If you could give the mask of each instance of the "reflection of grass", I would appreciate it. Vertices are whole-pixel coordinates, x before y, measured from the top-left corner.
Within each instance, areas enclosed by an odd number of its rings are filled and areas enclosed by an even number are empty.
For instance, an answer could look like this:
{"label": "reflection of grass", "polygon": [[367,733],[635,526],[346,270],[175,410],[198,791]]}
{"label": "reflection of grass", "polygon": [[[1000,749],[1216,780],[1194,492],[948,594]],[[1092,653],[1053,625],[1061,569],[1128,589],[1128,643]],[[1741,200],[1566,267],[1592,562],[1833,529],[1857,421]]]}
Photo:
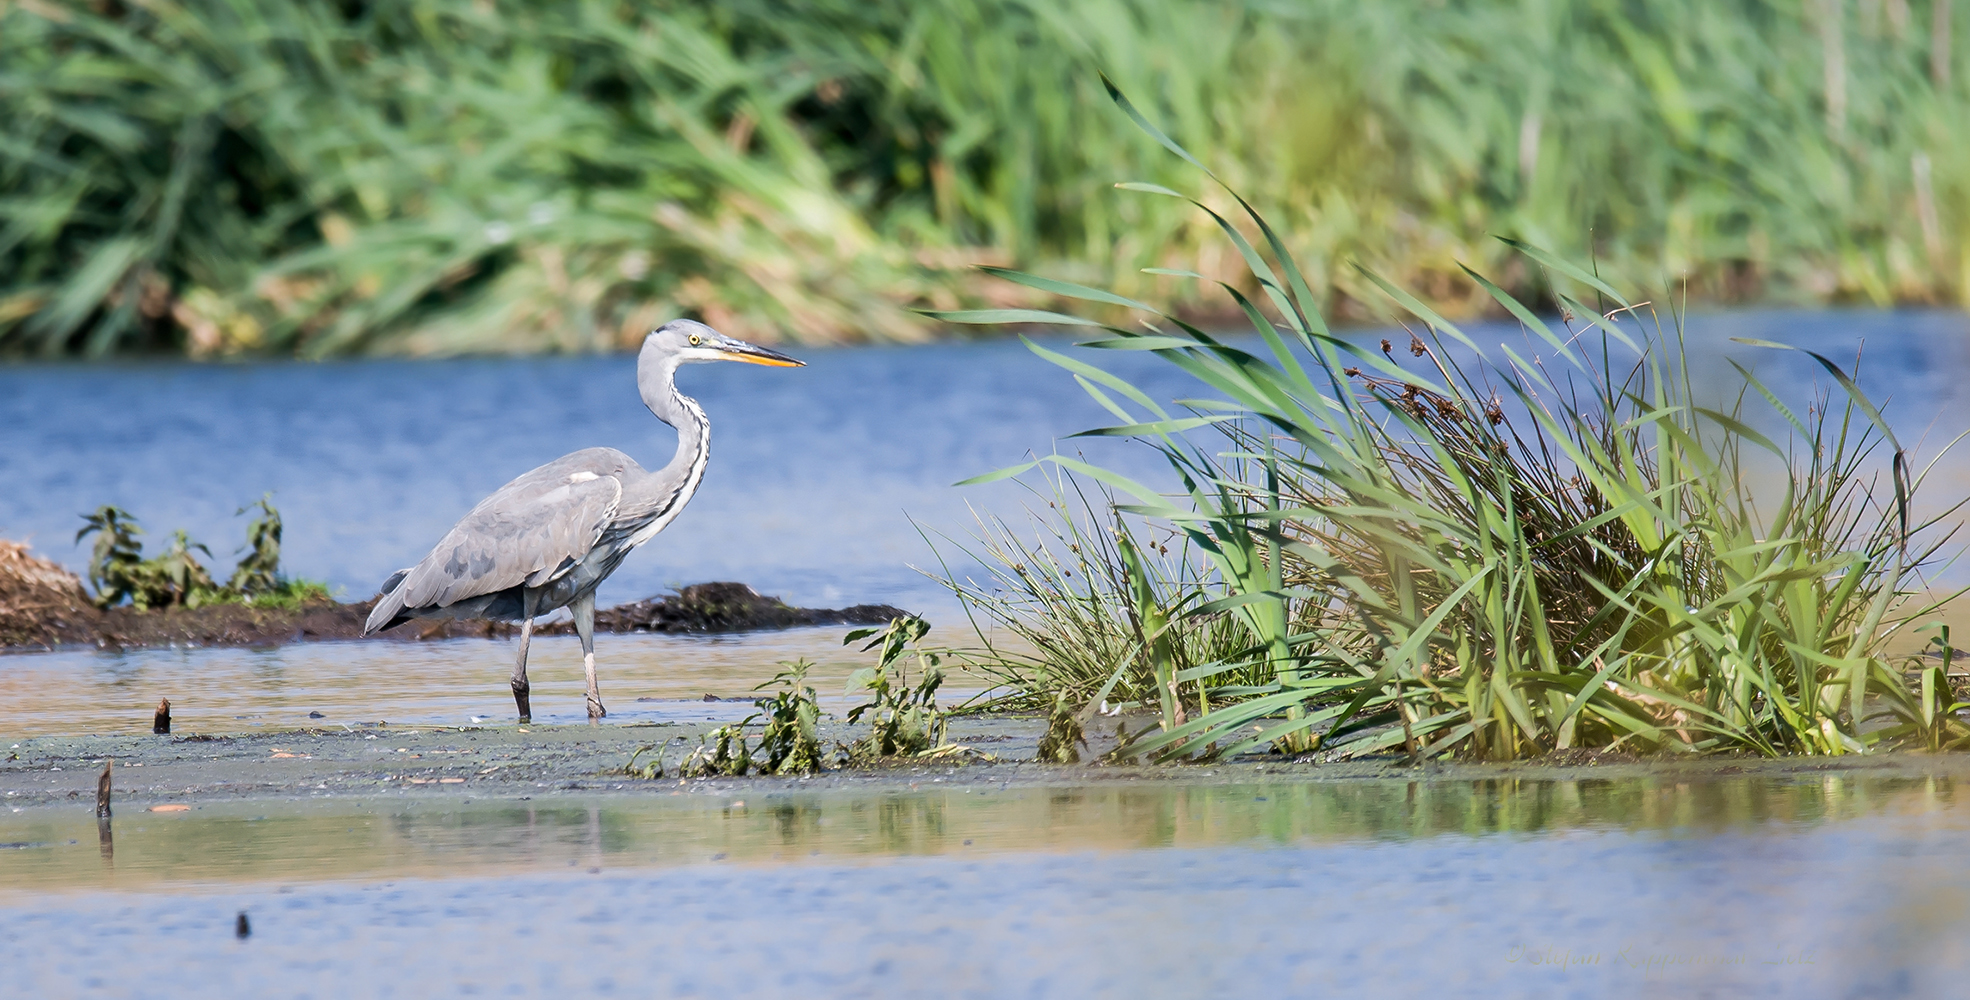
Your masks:
{"label": "reflection of grass", "polygon": [[[154,346],[220,353],[586,349],[620,343],[661,317],[692,310],[734,333],[817,340],[920,337],[911,307],[983,292],[954,266],[965,259],[1062,260],[1133,295],[1202,303],[1198,289],[1137,268],[1179,262],[1253,289],[1239,262],[1180,206],[1123,201],[1087,182],[1142,173],[1139,146],[1109,112],[1093,71],[1104,68],[1153,102],[1175,135],[1237,171],[1233,181],[1281,213],[1316,299],[1338,308],[1377,297],[1346,260],[1367,258],[1442,311],[1494,308],[1455,266],[1468,260],[1516,290],[1535,286],[1536,270],[1483,236],[1508,232],[1635,275],[1688,274],[1698,295],[1930,302],[1962,295],[1962,220],[1970,210],[1969,44],[1948,45],[1948,3],[1716,4],[1693,0],[1456,4],[1424,0],[1244,5],[1143,0],[927,0],[911,3],[526,4],[439,0],[349,5],[191,0],[179,5],[11,4],[0,7],[0,111],[11,140],[0,148],[0,349],[23,352]],[[1151,165],[1152,180],[1181,183],[1178,169]]]}
{"label": "reflection of grass", "polygon": [[[1970,741],[1943,668],[1924,670],[1914,686],[1886,658],[1887,638],[1935,610],[1920,599],[1921,575],[1945,541],[1908,522],[1912,493],[1920,484],[1887,422],[1839,365],[1815,354],[1839,392],[1812,400],[1803,418],[1745,370],[1738,400],[1717,411],[1693,395],[1680,331],[1645,330],[1652,314],[1591,273],[1526,244],[1515,247],[1552,277],[1559,329],[1474,271],[1470,276],[1521,322],[1537,356],[1485,360],[1456,326],[1399,287],[1368,275],[1419,323],[1403,359],[1330,336],[1297,262],[1264,217],[1244,206],[1242,224],[1263,237],[1255,249],[1228,218],[1214,215],[1283,324],[1231,290],[1265,346],[1255,354],[1227,345],[1168,312],[1097,289],[1007,272],[1014,282],[1151,316],[1141,327],[1100,326],[1091,347],[1151,352],[1193,376],[1209,396],[1174,413],[1119,377],[1083,360],[1033,347],[1074,375],[1121,423],[1091,433],[1130,437],[1158,451],[1177,476],[1167,493],[1060,454],[1042,460],[1131,496],[1114,514],[1160,521],[1188,538],[1196,567],[1150,581],[1137,545],[1124,533],[1115,544],[1124,573],[1089,574],[1084,585],[1026,585],[1006,607],[1022,632],[1112,647],[1086,659],[1153,686],[1163,732],[1131,743],[1128,752],[1171,756],[1276,749],[1512,759],[1580,746],[1839,754],[1898,739],[1936,748]],[[1176,664],[1169,623],[1217,616],[1239,626],[1238,649],[1210,663]],[[1041,704],[1089,696],[1072,682],[1087,670],[1014,672],[985,663]],[[1784,467],[1783,495],[1762,507],[1744,484],[1747,451]],[[1783,445],[1747,425],[1746,400],[1766,408],[1792,435]],[[987,548],[1019,577],[1032,548]],[[968,322],[1029,321],[1025,310],[952,315]],[[1187,154],[1117,94],[1122,109],[1173,152]],[[1185,719],[1177,685],[1198,683],[1199,714]],[[1864,725],[1875,706],[1899,725],[1871,732]],[[1088,537],[1061,513],[1058,539]],[[1874,461],[1890,466],[1886,484],[1870,478]],[[1597,308],[1575,299],[1573,288],[1601,297]]]}
{"label": "reflection of grass", "polygon": [[518,871],[565,871],[569,862],[654,867],[703,864],[714,855],[762,863],[899,856],[976,856],[991,851],[1031,852],[1036,836],[1061,851],[1269,844],[1332,844],[1396,838],[1606,829],[1759,832],[1837,819],[1928,813],[1949,805],[1950,780],[1914,771],[1862,774],[1831,771],[1804,782],[1794,776],[1722,775],[1702,765],[1641,769],[1602,765],[1594,775],[1542,781],[1532,773],[1456,772],[1440,781],[1293,781],[1276,775],[1224,784],[1108,781],[1092,786],[1001,787],[998,779],[975,785],[907,787],[908,774],[868,787],[818,794],[728,795],[620,796],[585,805],[536,800],[513,807],[452,799],[212,802],[178,816],[142,814],[136,800],[119,800],[113,869],[92,850],[63,849],[71,839],[94,844],[97,824],[86,809],[39,807],[0,816],[0,842],[46,845],[9,851],[8,886],[19,889],[131,888],[196,883],[489,876]]}

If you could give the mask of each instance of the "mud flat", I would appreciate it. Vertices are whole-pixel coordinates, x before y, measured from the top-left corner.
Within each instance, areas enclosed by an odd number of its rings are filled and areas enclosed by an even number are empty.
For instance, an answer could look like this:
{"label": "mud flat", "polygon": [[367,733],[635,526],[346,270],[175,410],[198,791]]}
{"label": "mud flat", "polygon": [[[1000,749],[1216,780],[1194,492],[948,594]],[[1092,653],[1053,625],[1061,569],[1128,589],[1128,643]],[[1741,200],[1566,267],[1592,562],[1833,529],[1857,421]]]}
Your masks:
{"label": "mud flat", "polygon": [[[1082,765],[1045,765],[1034,760],[1045,721],[1023,716],[976,715],[952,719],[950,741],[967,749],[934,759],[900,759],[888,766],[832,769],[806,777],[678,778],[676,765],[717,722],[608,725],[401,726],[375,723],[240,734],[42,736],[0,744],[0,798],[7,807],[90,807],[104,760],[113,759],[118,816],[138,814],[158,806],[347,797],[391,797],[523,801],[577,797],[806,791],[910,789],[930,783],[955,787],[1057,787],[1146,782],[1204,786],[1253,782],[1330,783],[1699,783],[1737,778],[1810,783],[1836,778],[1951,783],[1970,779],[1970,755],[1891,754],[1843,758],[1640,757],[1577,752],[1521,763],[1409,762],[1401,757],[1341,763],[1296,762],[1270,754],[1206,764],[1169,766],[1095,764],[1114,744],[1113,732],[1091,732]],[[633,755],[646,764],[661,746],[666,777],[646,780],[623,772]],[[824,718],[821,733],[824,747],[859,736],[862,730]],[[1126,720],[1131,729],[1151,724],[1148,718]]]}

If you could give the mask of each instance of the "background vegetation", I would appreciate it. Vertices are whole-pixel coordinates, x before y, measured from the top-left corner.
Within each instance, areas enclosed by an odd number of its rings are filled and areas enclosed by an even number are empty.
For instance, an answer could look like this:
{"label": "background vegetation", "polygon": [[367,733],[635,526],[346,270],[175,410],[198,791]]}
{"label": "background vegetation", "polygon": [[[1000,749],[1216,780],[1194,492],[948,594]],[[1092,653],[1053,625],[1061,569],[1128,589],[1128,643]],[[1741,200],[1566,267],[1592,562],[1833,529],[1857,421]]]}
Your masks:
{"label": "background vegetation", "polygon": [[[1154,486],[1058,452],[978,479],[1006,478],[1050,462],[1061,474],[1030,542],[997,521],[979,539],[993,579],[948,581],[969,610],[1028,639],[1033,652],[1010,652],[989,641],[972,661],[1005,689],[1000,701],[1049,709],[1065,735],[1122,692],[1157,712],[1160,731],[1139,730],[1117,754],[1212,758],[1259,749],[1351,756],[1400,748],[1409,755],[1510,759],[1587,747],[1840,754],[1899,744],[1935,750],[1970,745],[1946,629],[1933,642],[1941,658],[1891,662],[1888,638],[1917,628],[1954,595],[1929,594],[1925,576],[1950,560],[1950,511],[1916,524],[1911,500],[1924,481],[1879,410],[1838,362],[1809,352],[1831,382],[1820,395],[1773,391],[1740,365],[1737,399],[1711,400],[1694,390],[1676,313],[1635,304],[1596,274],[1529,244],[1501,239],[1542,274],[1553,322],[1474,270],[1465,274],[1524,327],[1526,346],[1486,352],[1435,309],[1369,270],[1360,273],[1411,318],[1405,351],[1334,337],[1281,231],[1211,175],[1240,210],[1240,224],[1173,190],[1143,183],[1124,186],[1192,206],[1221,231],[1278,322],[1230,283],[1215,286],[1250,322],[1250,348],[1222,341],[1172,311],[1092,287],[1006,270],[1001,275],[1027,288],[1135,314],[1128,325],[1022,308],[942,313],[953,323],[1055,323],[1091,329],[1090,352],[1146,351],[1193,377],[1201,394],[1167,407],[1097,363],[1035,345],[1120,422],[1082,433],[1132,438],[1166,459],[1174,481]],[[1193,168],[1203,165],[1116,93],[1126,117]],[[1094,480],[1121,497],[1092,501],[1082,482]],[[1758,489],[1760,462],[1780,469],[1772,488]],[[1168,272],[1212,289],[1204,274]]]}
{"label": "background vegetation", "polygon": [[626,343],[659,318],[691,312],[738,336],[809,341],[922,338],[932,331],[910,308],[1010,303],[961,264],[1010,262],[1197,309],[1196,286],[1138,270],[1182,266],[1253,289],[1241,263],[1180,203],[1115,196],[1107,180],[1181,181],[1173,161],[1151,161],[1099,90],[1102,69],[1276,220],[1328,316],[1365,319],[1375,295],[1345,264],[1359,258],[1450,317],[1499,307],[1454,267],[1465,260],[1519,292],[1531,271],[1485,234],[1510,234],[1647,282],[1687,278],[1699,299],[1957,303],[1970,289],[1970,72],[1951,0],[1542,0],[1241,3],[1174,0],[1013,0],[610,2],[195,0],[9,0],[0,14],[0,353],[49,354],[181,349],[192,354],[597,350]]}
{"label": "background vegetation", "polygon": [[191,539],[183,528],[174,532],[164,551],[147,559],[143,557],[142,528],[129,512],[108,504],[83,517],[86,525],[76,534],[76,542],[95,535],[87,574],[99,607],[112,608],[127,601],[138,610],[244,603],[264,607],[294,608],[331,599],[327,586],[319,581],[290,578],[279,570],[283,522],[269,495],[235,513],[257,512],[246,528],[246,538],[233,572],[223,585],[217,582],[197,555],[213,556],[208,547]]}

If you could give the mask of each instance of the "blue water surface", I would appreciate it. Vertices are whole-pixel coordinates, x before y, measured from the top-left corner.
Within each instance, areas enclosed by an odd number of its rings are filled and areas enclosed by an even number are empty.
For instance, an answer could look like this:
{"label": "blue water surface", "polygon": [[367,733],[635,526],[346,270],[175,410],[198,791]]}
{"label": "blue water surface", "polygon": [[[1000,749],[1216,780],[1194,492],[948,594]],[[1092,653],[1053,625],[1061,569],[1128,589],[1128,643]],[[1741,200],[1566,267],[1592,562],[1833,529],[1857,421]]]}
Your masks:
{"label": "blue water surface", "polygon": [[[618,446],[652,467],[669,459],[675,437],[643,408],[634,391],[634,357],[614,356],[196,364],[178,361],[0,366],[0,537],[29,538],[39,553],[79,569],[87,552],[72,541],[81,513],[110,502],[139,515],[154,542],[180,526],[211,547],[223,569],[244,534],[237,508],[272,490],[287,523],[283,562],[291,574],[328,580],[348,601],[367,597],[391,570],[417,560],[477,500],[516,474],[579,447]],[[1013,340],[915,346],[793,350],[810,364],[796,371],[713,364],[685,369],[679,384],[701,401],[713,424],[711,467],[694,502],[660,538],[630,559],[600,593],[605,606],[707,579],[737,579],[806,606],[881,601],[922,608],[948,607],[943,590],[913,568],[937,565],[923,535],[968,537],[976,510],[1016,518],[1033,495],[1009,482],[957,489],[950,484],[1055,449],[1085,453],[1162,488],[1172,481],[1160,462],[1141,445],[1067,436],[1112,421],[1068,375]],[[1970,425],[1957,399],[1970,375],[1970,322],[1959,312],[1763,312],[1695,316],[1687,326],[1698,377],[1722,395],[1735,385],[1724,355],[1741,359],[1802,405],[1827,377],[1805,356],[1729,344],[1729,337],[1761,338],[1813,346],[1850,367],[1863,343],[1862,384],[1884,403],[1906,445],[1932,450]],[[1174,367],[1137,352],[1079,351],[1164,401],[1207,394]],[[1507,342],[1527,357],[1552,354],[1513,325],[1473,325],[1471,338],[1496,358]],[[1952,502],[1970,488],[1953,466],[1940,476],[1935,500]],[[1380,330],[1351,335],[1373,344]],[[1395,330],[1399,360],[1408,335]]]}

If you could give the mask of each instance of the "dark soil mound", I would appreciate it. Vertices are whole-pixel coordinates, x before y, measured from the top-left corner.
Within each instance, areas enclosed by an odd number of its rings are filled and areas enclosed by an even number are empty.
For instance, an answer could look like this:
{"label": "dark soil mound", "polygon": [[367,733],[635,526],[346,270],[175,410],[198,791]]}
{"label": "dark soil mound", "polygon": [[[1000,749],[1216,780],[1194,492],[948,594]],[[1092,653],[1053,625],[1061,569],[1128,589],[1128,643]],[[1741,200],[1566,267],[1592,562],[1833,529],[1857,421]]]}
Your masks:
{"label": "dark soil mound", "polygon": [[[889,605],[858,605],[841,609],[807,609],[791,607],[776,597],[764,597],[747,585],[733,582],[714,582],[684,587],[676,594],[619,606],[597,613],[597,630],[615,632],[674,632],[697,633],[771,629],[820,625],[881,625],[907,613]],[[572,622],[560,622],[545,631],[571,634]]]}
{"label": "dark soil mound", "polygon": [[[841,609],[810,609],[791,607],[776,597],[764,596],[742,582],[713,582],[684,587],[675,594],[652,598],[596,612],[597,632],[721,633],[823,625],[881,625],[908,612],[888,605],[858,605]],[[411,621],[391,632],[413,638],[460,636],[503,637],[517,634],[519,626],[513,623],[474,621]],[[536,626],[536,635],[574,634],[572,621],[563,620]]]}
{"label": "dark soil mound", "polygon": [[58,565],[30,556],[24,543],[0,540],[0,646],[47,646],[74,641],[88,632],[89,623],[101,615],[89,600],[79,579]]}

